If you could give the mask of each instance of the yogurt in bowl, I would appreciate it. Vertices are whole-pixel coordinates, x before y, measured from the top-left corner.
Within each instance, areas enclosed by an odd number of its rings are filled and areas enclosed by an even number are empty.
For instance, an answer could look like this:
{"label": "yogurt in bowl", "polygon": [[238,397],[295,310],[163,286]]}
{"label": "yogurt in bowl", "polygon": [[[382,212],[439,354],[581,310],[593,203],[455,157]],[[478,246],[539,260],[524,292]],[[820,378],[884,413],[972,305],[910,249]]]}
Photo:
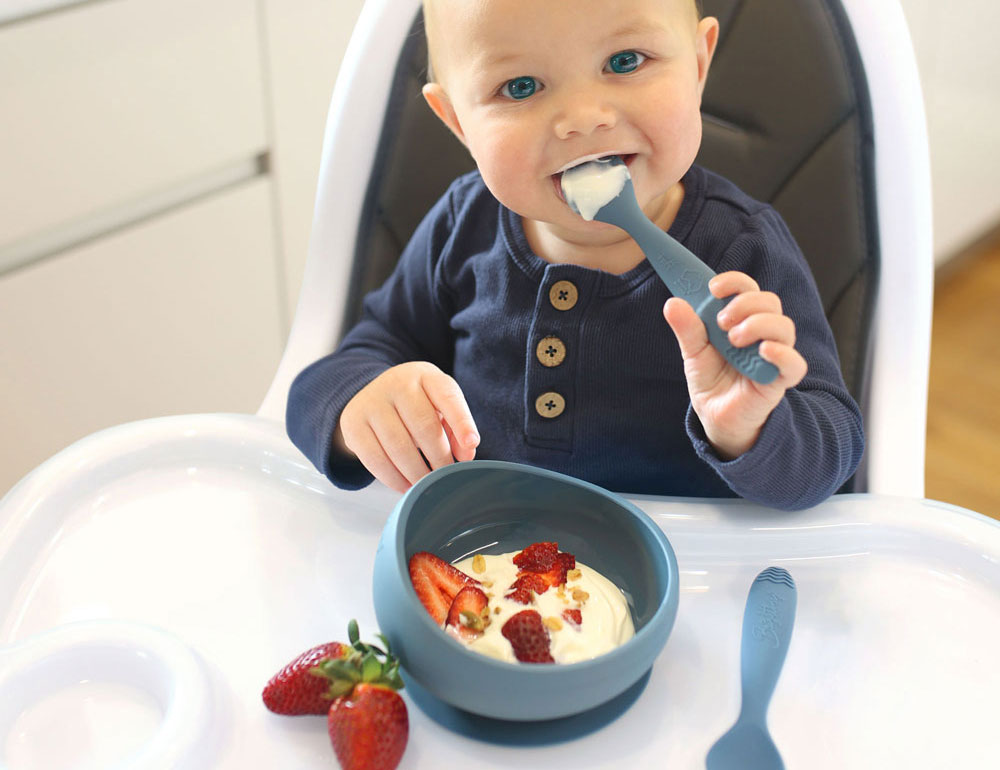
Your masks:
{"label": "yogurt in bowl", "polygon": [[554,663],[567,664],[590,659],[616,648],[634,636],[634,627],[625,596],[621,590],[597,571],[579,562],[565,572],[565,581],[548,587],[540,593],[527,587],[517,588],[519,575],[538,574],[522,571],[514,560],[522,551],[496,555],[478,554],[458,562],[453,566],[480,583],[488,601],[483,632],[466,640],[470,649],[487,656],[514,663],[519,661],[514,644],[503,632],[513,615],[529,610],[537,611],[549,640],[549,651]]}

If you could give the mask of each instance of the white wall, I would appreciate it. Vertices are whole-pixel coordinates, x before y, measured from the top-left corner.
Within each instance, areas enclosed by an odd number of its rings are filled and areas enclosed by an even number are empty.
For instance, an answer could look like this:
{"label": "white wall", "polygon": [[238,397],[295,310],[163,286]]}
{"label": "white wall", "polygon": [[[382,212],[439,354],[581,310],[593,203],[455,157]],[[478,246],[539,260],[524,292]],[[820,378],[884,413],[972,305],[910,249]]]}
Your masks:
{"label": "white wall", "polygon": [[1000,4],[993,0],[900,0],[910,27],[924,91],[931,149],[935,258],[939,265],[1000,224],[1000,140],[1000,48],[997,44],[997,31],[1000,27]]}

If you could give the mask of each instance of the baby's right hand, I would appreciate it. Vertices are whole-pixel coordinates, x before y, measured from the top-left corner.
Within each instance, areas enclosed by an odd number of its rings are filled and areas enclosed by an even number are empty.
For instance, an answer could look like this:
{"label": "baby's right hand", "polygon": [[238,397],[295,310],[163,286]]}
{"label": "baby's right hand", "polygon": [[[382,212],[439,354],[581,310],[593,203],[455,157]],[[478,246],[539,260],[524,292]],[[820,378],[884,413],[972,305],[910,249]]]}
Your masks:
{"label": "baby's right hand", "polygon": [[375,477],[391,488],[404,492],[432,469],[474,458],[480,438],[464,396],[456,381],[429,362],[409,362],[389,368],[357,393],[344,408],[334,436],[335,445],[342,451],[354,454]]}

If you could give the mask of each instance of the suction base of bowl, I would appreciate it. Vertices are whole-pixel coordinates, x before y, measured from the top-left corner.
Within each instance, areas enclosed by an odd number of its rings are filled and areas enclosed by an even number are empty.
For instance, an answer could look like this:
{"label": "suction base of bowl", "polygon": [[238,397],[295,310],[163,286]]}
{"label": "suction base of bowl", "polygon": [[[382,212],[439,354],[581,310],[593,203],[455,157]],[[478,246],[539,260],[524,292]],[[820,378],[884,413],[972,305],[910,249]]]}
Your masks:
{"label": "suction base of bowl", "polygon": [[607,726],[627,711],[643,692],[650,678],[651,669],[622,693],[601,705],[578,714],[560,718],[534,721],[511,721],[482,716],[454,707],[434,695],[410,678],[406,678],[405,693],[429,718],[451,731],[469,738],[499,745],[514,746],[538,746],[554,744],[576,739]]}

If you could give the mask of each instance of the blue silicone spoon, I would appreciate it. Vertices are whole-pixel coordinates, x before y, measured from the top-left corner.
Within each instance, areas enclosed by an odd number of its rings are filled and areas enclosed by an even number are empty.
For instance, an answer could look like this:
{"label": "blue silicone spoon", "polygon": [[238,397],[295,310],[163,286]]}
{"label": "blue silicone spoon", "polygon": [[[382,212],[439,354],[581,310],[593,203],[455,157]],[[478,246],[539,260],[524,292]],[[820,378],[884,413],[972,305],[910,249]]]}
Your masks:
{"label": "blue silicone spoon", "polygon": [[[718,327],[716,316],[729,300],[713,297],[707,284],[716,273],[694,254],[648,219],[638,204],[627,168],[621,158],[613,156],[581,164],[565,171],[561,183],[566,201],[575,212],[587,219],[593,219],[620,227],[634,239],[671,293],[689,302],[706,327],[710,343],[742,374],[761,384],[768,384],[778,377],[778,368],[759,355],[759,343],[741,348],[731,345],[727,333]],[[621,166],[624,185],[590,217],[582,208],[580,198],[580,184],[595,170],[605,170]]]}
{"label": "blue silicone spoon", "polygon": [[709,751],[706,761],[706,770],[784,770],[784,764],[767,728],[766,719],[769,704],[786,656],[794,622],[797,599],[795,584],[789,573],[784,568],[772,567],[762,571],[751,585],[743,618],[741,652],[742,705],[740,714],[733,727],[720,738]]}

